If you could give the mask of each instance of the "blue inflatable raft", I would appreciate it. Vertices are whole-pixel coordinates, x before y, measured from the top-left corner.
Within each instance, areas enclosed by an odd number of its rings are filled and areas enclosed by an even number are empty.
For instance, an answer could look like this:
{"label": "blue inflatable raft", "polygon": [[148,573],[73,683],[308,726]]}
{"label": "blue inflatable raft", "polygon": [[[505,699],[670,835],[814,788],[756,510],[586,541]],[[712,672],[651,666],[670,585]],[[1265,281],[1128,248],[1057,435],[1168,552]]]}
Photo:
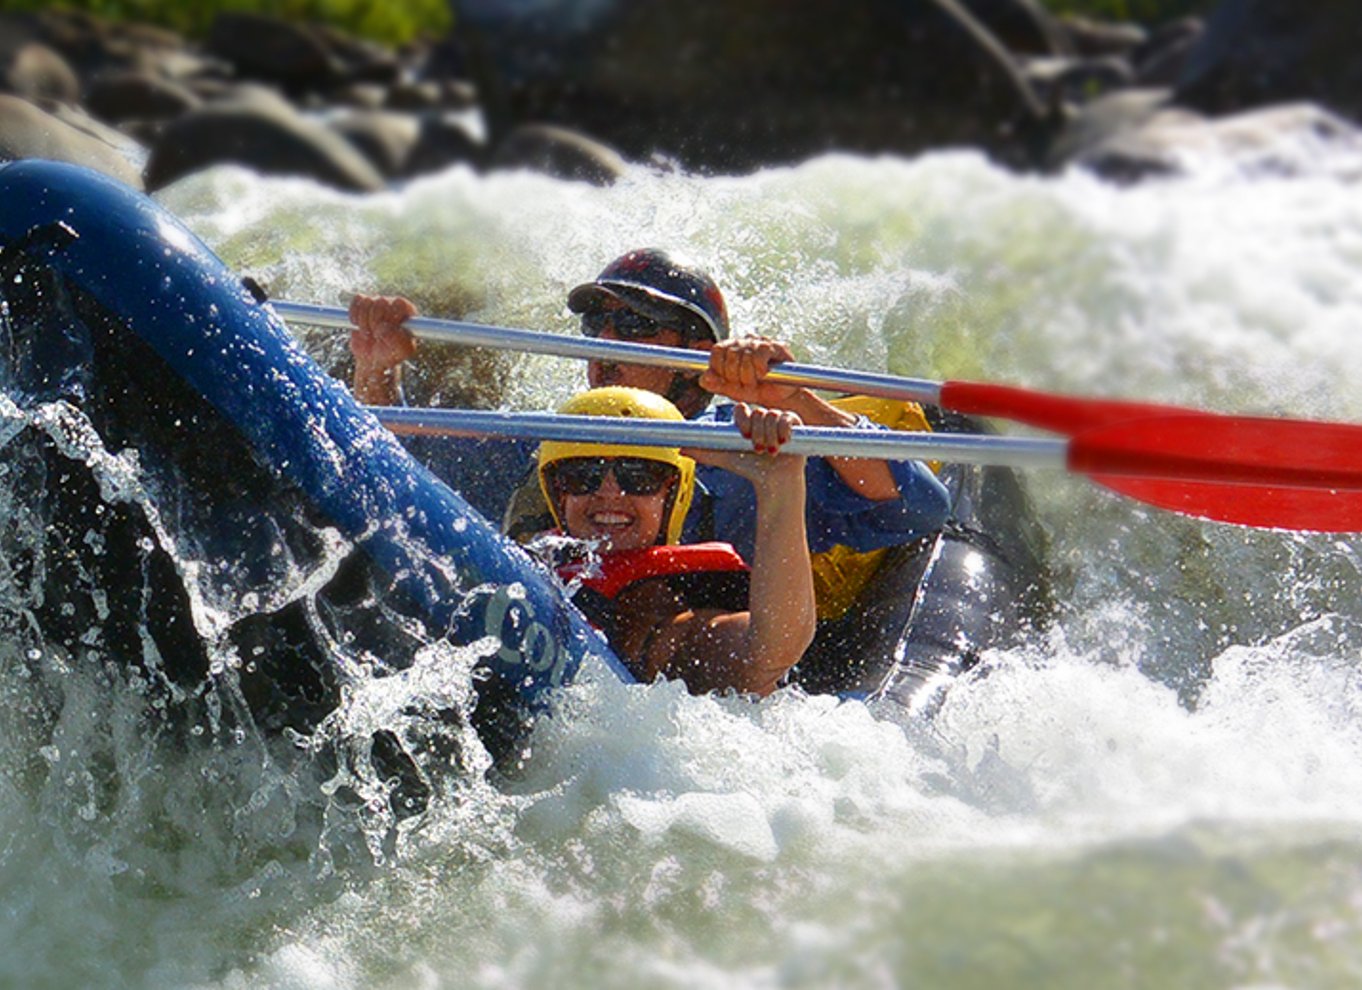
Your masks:
{"label": "blue inflatable raft", "polygon": [[[384,597],[420,619],[428,632],[466,644],[492,637],[500,641],[487,664],[499,706],[519,717],[541,709],[547,692],[568,681],[590,657],[626,675],[602,638],[565,600],[555,583],[451,490],[418,465],[383,427],[302,352],[282,322],[185,227],[149,199],[106,177],[74,166],[24,160],[0,167],[0,237],[3,241],[14,385],[31,399],[68,399],[83,409],[110,448],[132,444],[147,457],[181,460],[185,483],[201,485],[201,496],[237,502],[212,540],[264,545],[275,541],[270,532],[251,532],[251,520],[271,519],[277,505],[292,504],[354,542],[385,577]],[[241,560],[246,555],[232,548],[222,559]]]}

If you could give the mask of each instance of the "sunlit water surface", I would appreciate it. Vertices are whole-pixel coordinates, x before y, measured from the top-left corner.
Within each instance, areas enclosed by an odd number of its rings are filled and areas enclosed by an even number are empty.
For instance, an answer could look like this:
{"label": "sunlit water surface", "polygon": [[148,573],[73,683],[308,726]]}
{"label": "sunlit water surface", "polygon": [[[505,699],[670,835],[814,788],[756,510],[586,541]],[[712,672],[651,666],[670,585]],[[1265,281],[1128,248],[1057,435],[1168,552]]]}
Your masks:
{"label": "sunlit water surface", "polygon": [[[1222,527],[1151,510],[1060,473],[1026,476],[1048,536],[1062,616],[1050,635],[986,660],[987,675],[959,685],[934,721],[786,692],[758,705],[587,677],[538,730],[525,777],[499,789],[471,773],[418,817],[398,824],[339,800],[325,774],[289,770],[291,742],[242,736],[186,755],[165,744],[134,691],[70,670],[54,718],[35,714],[36,683],[17,634],[0,659],[0,985],[246,988],[662,986],[687,987],[1343,987],[1362,983],[1362,561],[1354,539]],[[1188,177],[1121,189],[1082,174],[1018,178],[966,153],[912,159],[833,157],[736,179],[639,172],[606,190],[525,174],[447,173],[363,198],[227,168],[185,180],[158,197],[231,265],[284,299],[342,305],[354,290],[409,294],[430,314],[570,332],[564,293],[629,246],[660,245],[700,261],[726,289],[737,329],[788,337],[807,361],[932,378],[966,377],[1247,412],[1362,420],[1362,167],[1348,148],[1299,147],[1291,170],[1225,157],[1196,163]],[[553,359],[430,354],[415,400],[551,408],[578,387],[582,369]],[[382,692],[457,693],[472,657],[433,647],[424,668],[353,703],[341,717],[360,727],[402,707]],[[343,338],[315,331],[306,343],[325,366],[345,375]]]}

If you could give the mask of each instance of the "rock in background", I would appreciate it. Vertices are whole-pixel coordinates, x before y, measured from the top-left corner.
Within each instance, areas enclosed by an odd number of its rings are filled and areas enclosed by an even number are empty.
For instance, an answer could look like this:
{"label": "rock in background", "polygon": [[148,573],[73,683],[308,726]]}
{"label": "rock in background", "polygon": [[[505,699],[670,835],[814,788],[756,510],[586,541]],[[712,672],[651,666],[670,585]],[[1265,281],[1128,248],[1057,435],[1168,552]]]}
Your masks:
{"label": "rock in background", "polygon": [[431,44],[394,52],[320,25],[296,24],[255,14],[220,14],[202,45],[161,29],[111,22],[78,11],[52,11],[0,14],[0,94],[10,94],[0,106],[0,158],[51,157],[96,167],[127,182],[153,190],[200,169],[226,162],[267,174],[302,176],[346,190],[370,191],[413,174],[413,163],[430,172],[458,163],[479,167],[486,154],[471,85],[467,80],[428,76],[428,65],[445,69]]}
{"label": "rock in background", "polygon": [[[1258,134],[1259,145],[1276,126],[1350,138],[1362,111],[1362,63],[1351,56],[1362,36],[1362,5],[1353,0],[1220,0],[1207,22],[1192,16],[1153,27],[1054,17],[1037,0],[805,0],[695,0],[682,6],[663,0],[450,0],[493,137],[529,123],[548,123],[592,135],[636,161],[671,160],[693,170],[728,172],[793,162],[825,150],[911,154],[946,147],[973,147],[1014,168],[1055,169],[1077,164],[1123,180],[1178,171],[1191,151]],[[1294,106],[1304,99],[1319,113]],[[1215,118],[1234,114],[1228,127]]]}
{"label": "rock in background", "polygon": [[[494,136],[526,123],[549,123],[593,135],[635,160],[673,158],[687,168],[726,172],[794,161],[828,150],[911,153],[945,145],[973,145],[1017,165],[1034,158],[1032,143],[1044,140],[1047,112],[1002,42],[955,0],[865,0],[855,3],[833,0],[692,0],[684,5],[666,2],[570,3],[547,7],[532,0],[454,0],[455,20],[476,55],[471,59]],[[1033,33],[1043,45],[1045,32],[1038,26]]]}
{"label": "rock in background", "polygon": [[346,190],[363,191],[456,165],[479,169],[529,168],[580,181],[608,184],[634,163],[726,173],[795,162],[825,151],[910,154],[948,147],[974,147],[1013,169],[1055,169],[1078,165],[1124,181],[1178,171],[1188,152],[1219,145],[1269,145],[1273,131],[1305,129],[1328,140],[1353,140],[1362,110],[1362,63],[1352,55],[1362,35],[1362,5],[1355,0],[1219,0],[1205,21],[1192,17],[1152,27],[1053,17],[1038,0],[655,0],[451,0],[456,28],[450,39],[391,50],[325,27],[236,12],[219,15],[202,44],[154,27],[110,22],[72,11],[0,14],[0,158],[50,157],[79,162],[151,190],[218,163],[235,163],[265,174],[299,175]]}
{"label": "rock in background", "polygon": [[1362,121],[1362,3],[1353,0],[1221,0],[1176,82],[1176,99],[1181,104],[1211,114],[1237,113],[1272,103],[1308,101],[1355,121]]}

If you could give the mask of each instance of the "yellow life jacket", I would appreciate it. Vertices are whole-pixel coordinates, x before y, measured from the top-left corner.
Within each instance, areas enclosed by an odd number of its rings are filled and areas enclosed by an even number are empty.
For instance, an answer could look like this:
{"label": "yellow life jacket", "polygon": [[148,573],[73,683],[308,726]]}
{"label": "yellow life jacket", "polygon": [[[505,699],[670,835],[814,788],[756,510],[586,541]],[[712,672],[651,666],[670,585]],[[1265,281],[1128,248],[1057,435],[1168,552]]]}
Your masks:
{"label": "yellow life jacket", "polygon": [[[825,621],[838,619],[847,612],[873,578],[889,549],[885,548],[860,553],[844,545],[837,545],[826,551],[811,555],[818,620]],[[920,406],[916,403],[865,396],[853,396],[831,400],[836,407],[856,415],[863,415],[875,422],[897,430],[930,432],[931,428]],[[930,462],[932,471],[939,471],[940,463]]]}

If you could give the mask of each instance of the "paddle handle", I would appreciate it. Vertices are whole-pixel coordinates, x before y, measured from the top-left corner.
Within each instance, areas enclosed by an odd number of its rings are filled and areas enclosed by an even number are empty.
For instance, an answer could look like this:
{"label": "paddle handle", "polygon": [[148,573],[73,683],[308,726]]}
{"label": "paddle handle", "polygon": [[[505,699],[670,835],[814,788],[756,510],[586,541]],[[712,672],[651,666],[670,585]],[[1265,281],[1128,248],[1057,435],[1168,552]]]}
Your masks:
{"label": "paddle handle", "polygon": [[[708,369],[708,358],[703,351],[509,328],[420,316],[409,319],[403,324],[417,339],[616,363],[667,368],[698,373]],[[786,362],[772,366],[765,380],[776,383],[931,404],[940,402],[940,382]],[[337,329],[353,329],[345,309],[271,300],[270,304],[286,322]]]}

